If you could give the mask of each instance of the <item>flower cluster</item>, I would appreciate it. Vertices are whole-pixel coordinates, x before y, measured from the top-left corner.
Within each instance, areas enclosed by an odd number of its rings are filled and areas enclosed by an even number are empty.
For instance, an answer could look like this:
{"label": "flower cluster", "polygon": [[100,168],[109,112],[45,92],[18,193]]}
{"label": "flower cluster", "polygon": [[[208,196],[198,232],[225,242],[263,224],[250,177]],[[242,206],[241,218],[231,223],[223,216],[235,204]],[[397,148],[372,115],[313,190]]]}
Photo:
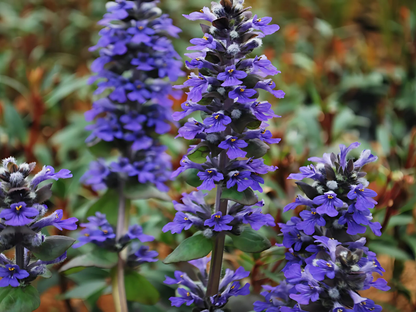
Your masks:
{"label": "flower cluster", "polygon": [[[258,100],[262,89],[278,98],[284,97],[284,91],[274,89],[276,84],[268,77],[280,73],[265,56],[249,58],[249,54],[262,43],[261,38],[278,30],[278,25],[268,25],[271,19],[253,17],[251,12],[243,8],[243,0],[213,2],[211,11],[207,6],[200,12],[195,12],[184,16],[191,20],[204,20],[210,22],[210,26],[202,24],[203,37],[190,40],[193,45],[187,49],[193,51],[186,55],[192,59],[186,62],[188,69],[197,69],[198,73],[191,73],[188,80],[179,88],[189,88],[186,102],[182,104],[183,112],[178,112],[173,115],[174,120],[179,120],[198,110],[204,118],[199,121],[192,117],[179,130],[179,136],[189,140],[197,139],[201,142],[190,149],[181,162],[181,166],[172,174],[173,178],[185,170],[191,168],[196,169],[200,181],[199,190],[212,190],[217,184],[224,185],[227,189],[234,188],[240,192],[253,189],[261,192],[264,181],[259,175],[274,171],[277,167],[266,166],[261,158],[269,148],[268,144],[278,143],[280,139],[272,138],[271,132],[266,129],[268,120],[278,116],[272,111],[270,102]],[[220,153],[226,161],[219,161]]]}
{"label": "flower cluster", "polygon": [[142,227],[138,225],[134,225],[130,226],[127,232],[117,240],[114,228],[108,221],[105,214],[97,212],[95,216],[91,216],[87,218],[89,222],[80,224],[84,229],[80,231],[80,235],[78,239],[78,243],[74,244],[73,248],[78,248],[88,243],[92,243],[99,247],[110,251],[119,252],[128,246],[129,246],[127,265],[133,267],[146,262],[156,262],[158,254],[156,251],[150,251],[148,246],[141,245],[139,242],[146,242],[153,241],[154,237],[143,233]]}
{"label": "flower cluster", "polygon": [[172,285],[179,285],[184,286],[177,289],[179,296],[170,298],[173,307],[174,306],[179,307],[185,303],[189,307],[192,303],[195,307],[194,311],[198,312],[221,311],[220,308],[224,307],[231,296],[243,296],[249,294],[249,283],[243,284],[239,281],[249,276],[249,272],[240,267],[235,271],[228,269],[227,268],[224,276],[221,280],[218,294],[210,297],[206,300],[206,290],[208,279],[207,265],[211,258],[209,257],[199,259],[190,261],[188,262],[200,270],[198,276],[199,281],[193,281],[185,272],[175,271],[174,277],[170,277],[166,276],[165,284]]}
{"label": "flower cluster", "polygon": [[170,41],[167,36],[177,37],[180,29],[172,25],[172,20],[159,9],[156,5],[158,1],[132,1],[118,0],[107,4],[107,13],[99,23],[106,27],[100,31],[101,38],[91,50],[100,49],[100,55],[92,64],[91,70],[97,74],[91,78],[91,82],[99,80],[95,95],[105,92],[106,96],[93,103],[92,109],[85,114],[86,120],[96,122],[86,127],[91,133],[87,140],[92,145],[100,143],[106,148],[105,142],[112,142],[112,148],[117,148],[122,156],[116,161],[108,165],[103,158],[91,163],[90,170],[83,176],[83,182],[97,190],[114,186],[118,177],[142,183],[150,183],[165,191],[166,187],[164,183],[169,179],[169,172],[171,168],[170,159],[158,137],[171,129],[169,123],[172,119],[170,95],[174,95],[170,82],[163,78],[173,81],[184,74],[181,70],[181,62]]}
{"label": "flower cluster", "polygon": [[290,298],[290,294],[296,293],[296,289],[293,285],[289,284],[285,281],[282,281],[278,286],[272,287],[267,285],[263,285],[264,291],[260,294],[265,297],[265,301],[256,301],[254,304],[254,311],[259,312],[265,311],[268,312],[300,312],[302,311],[299,306],[294,300]]}
{"label": "flower cluster", "polygon": [[[189,41],[193,45],[187,48],[191,53],[186,54],[191,60],[186,62],[187,69],[196,71],[190,73],[187,81],[176,89],[188,89],[186,102],[182,104],[183,111],[174,113],[174,120],[189,118],[179,130],[178,136],[190,140],[198,140],[197,145],[192,145],[180,163],[180,167],[172,173],[172,179],[188,169],[188,181],[200,191],[208,191],[217,188],[215,208],[205,203],[203,192],[183,194],[182,203],[173,202],[177,213],[174,219],[163,228],[164,232],[178,233],[193,226],[202,231],[206,238],[213,238],[214,242],[212,261],[205,293],[184,290],[179,290],[180,297],[171,299],[173,305],[189,304],[193,303],[198,307],[198,311],[221,311],[229,296],[225,287],[228,274],[220,281],[223,253],[224,233],[240,236],[245,235],[243,224],[248,224],[257,231],[262,225],[275,225],[273,217],[261,213],[262,202],[259,201],[253,190],[261,192],[264,181],[260,175],[276,170],[275,166],[267,166],[262,158],[269,149],[269,144],[278,143],[280,139],[272,137],[272,133],[267,129],[269,120],[278,116],[272,111],[270,102],[259,100],[261,92],[270,93],[277,98],[284,98],[284,91],[274,90],[276,86],[272,79],[267,77],[280,73],[265,56],[248,57],[252,51],[262,44],[262,38],[275,32],[280,28],[276,25],[269,25],[271,17],[259,18],[243,7],[244,0],[222,0],[218,3],[213,1],[210,9],[205,7],[199,12],[183,15],[191,21],[202,20],[210,23],[201,25],[203,36]],[[240,291],[239,284],[230,286],[230,293],[245,294],[249,292],[247,284]],[[198,111],[201,117],[199,120],[189,115]]]}
{"label": "flower cluster", "polygon": [[52,166],[46,166],[30,179],[29,174],[34,170],[36,163],[23,163],[18,165],[13,156],[3,160],[0,170],[0,219],[0,252],[16,247],[16,253],[15,262],[0,253],[0,275],[3,279],[0,282],[1,287],[9,286],[16,287],[22,284],[27,284],[46,272],[46,265],[62,262],[66,257],[65,251],[54,259],[46,261],[36,259],[32,252],[42,251],[43,245],[46,240],[50,241],[54,240],[55,236],[47,237],[39,231],[48,226],[53,226],[60,230],[75,230],[77,219],[73,218],[62,220],[63,210],[57,210],[48,216],[44,217],[49,208],[44,204],[52,195],[51,189],[52,183],[40,185],[43,181],[69,178],[73,176],[68,169],[63,169],[56,173]]}
{"label": "flower cluster", "polygon": [[206,204],[204,198],[208,194],[205,194],[201,191],[194,191],[189,194],[183,193],[182,203],[174,202],[174,208],[178,211],[173,221],[164,226],[163,232],[171,231],[173,233],[179,233],[193,226],[202,231],[207,238],[212,236],[214,232],[228,231],[235,234],[241,233],[243,229],[240,225],[245,224],[249,224],[254,230],[258,230],[264,225],[271,226],[275,226],[274,219],[270,214],[262,214],[260,207],[264,205],[263,201],[259,202],[253,206],[247,206],[237,203],[229,202],[227,212],[224,216],[221,211],[215,212],[214,206]]}
{"label": "flower cluster", "polygon": [[[283,235],[283,245],[290,250],[286,254],[287,263],[284,269],[287,285],[293,285],[288,296],[298,304],[290,311],[329,311],[340,312],[352,308],[355,312],[370,311],[381,311],[381,307],[376,305],[370,300],[359,296],[357,292],[373,287],[383,290],[388,290],[387,282],[381,278],[373,281],[373,273],[383,274],[384,270],[377,260],[376,255],[365,246],[366,239],[355,234],[365,233],[367,225],[377,235],[381,235],[379,222],[373,222],[370,210],[378,203],[372,198],[378,194],[367,188],[369,183],[365,178],[366,173],[359,170],[365,165],[378,159],[368,150],[364,150],[358,160],[347,159],[347,154],[361,144],[353,143],[348,147],[340,145],[340,154],[324,154],[323,158],[313,157],[308,160],[319,162],[316,166],[311,165],[300,168],[300,173],[290,175],[289,179],[301,179],[308,178],[314,180],[312,185],[302,182],[297,182],[298,186],[303,190],[307,197],[298,196],[295,202],[286,206],[284,210],[287,211],[301,205],[306,207],[300,213],[300,217],[293,217],[285,224],[279,224]],[[256,311],[281,311],[267,307],[278,307],[280,303],[272,303],[268,306],[258,302]]]}

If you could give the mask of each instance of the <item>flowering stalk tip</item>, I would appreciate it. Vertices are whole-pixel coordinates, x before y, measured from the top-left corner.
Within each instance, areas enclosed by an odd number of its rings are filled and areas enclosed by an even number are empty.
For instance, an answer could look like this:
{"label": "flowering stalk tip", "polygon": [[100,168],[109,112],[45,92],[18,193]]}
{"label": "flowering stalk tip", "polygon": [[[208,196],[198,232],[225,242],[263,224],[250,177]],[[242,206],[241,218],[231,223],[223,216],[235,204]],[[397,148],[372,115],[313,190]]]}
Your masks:
{"label": "flowering stalk tip", "polygon": [[282,312],[318,311],[339,312],[351,309],[355,312],[372,311],[381,311],[381,307],[369,299],[361,297],[357,292],[373,287],[384,291],[391,289],[383,278],[374,279],[372,273],[376,272],[381,275],[385,271],[377,260],[376,255],[365,246],[366,240],[356,235],[365,233],[367,225],[377,236],[381,235],[381,225],[374,221],[370,210],[378,203],[372,198],[378,194],[369,188],[369,183],[361,169],[366,164],[378,159],[365,149],[357,160],[347,159],[348,153],[360,145],[357,141],[348,147],[340,144],[340,153],[324,154],[322,158],[314,157],[308,159],[319,164],[300,167],[300,173],[290,174],[289,179],[301,180],[307,178],[314,180],[312,185],[302,182],[296,182],[308,198],[299,195],[294,202],[285,207],[285,212],[303,204],[307,208],[300,212],[300,217],[293,217],[285,224],[279,224],[283,235],[283,246],[289,249],[286,255],[287,264],[283,269],[286,280],[276,287],[263,286],[266,291],[262,294],[267,301],[257,301],[254,306],[256,312],[284,311]]}
{"label": "flowering stalk tip", "polygon": [[[163,228],[164,232],[178,233],[193,226],[202,231],[203,235],[213,241],[210,271],[207,281],[205,296],[209,311],[217,306],[211,299],[222,289],[220,284],[225,235],[239,236],[242,242],[249,232],[263,242],[268,240],[256,233],[252,233],[244,223],[257,230],[264,225],[275,225],[272,217],[261,213],[262,202],[258,200],[253,190],[262,191],[263,178],[258,175],[277,170],[276,166],[266,166],[262,158],[269,148],[268,144],[278,143],[280,139],[272,138],[272,134],[267,128],[269,120],[277,116],[273,111],[269,102],[259,100],[261,93],[267,92],[280,99],[285,95],[282,90],[275,90],[276,84],[268,77],[280,73],[264,55],[252,58],[248,55],[263,43],[261,38],[278,30],[278,25],[270,25],[271,18],[266,17],[262,20],[243,7],[244,0],[222,0],[218,3],[213,2],[211,8],[204,7],[200,12],[195,12],[184,16],[190,20],[204,20],[210,25],[202,24],[202,37],[190,40],[191,46],[186,49],[191,52],[186,54],[191,60],[185,62],[188,69],[197,71],[190,74],[187,81],[176,89],[187,89],[187,101],[181,105],[184,111],[173,114],[176,121],[188,116],[195,111],[200,111],[202,116],[201,120],[190,117],[179,130],[178,136],[191,140],[198,139],[200,143],[191,147],[182,160],[179,168],[172,173],[172,178],[189,169],[193,169],[191,175],[195,175],[194,180],[199,181],[198,192],[183,195],[182,204],[174,202],[175,208],[178,212],[174,219]],[[173,306],[178,302],[194,303],[198,311],[204,310],[196,299],[183,290],[182,299],[172,299]],[[208,191],[216,188],[216,202],[214,207],[205,203],[203,191]],[[228,298],[222,298],[219,307],[225,306]],[[240,192],[244,192],[244,199],[241,199]],[[263,249],[269,248],[264,244]]]}

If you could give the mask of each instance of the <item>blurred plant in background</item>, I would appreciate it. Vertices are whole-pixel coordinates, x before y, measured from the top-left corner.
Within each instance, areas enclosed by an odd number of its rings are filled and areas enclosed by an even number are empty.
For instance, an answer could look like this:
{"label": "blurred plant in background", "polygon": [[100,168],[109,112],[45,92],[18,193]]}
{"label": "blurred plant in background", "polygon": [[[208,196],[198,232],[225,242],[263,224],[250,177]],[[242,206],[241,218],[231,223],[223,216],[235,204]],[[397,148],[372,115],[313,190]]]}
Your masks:
{"label": "blurred plant in background", "polygon": [[[279,146],[272,147],[266,159],[266,164],[278,166],[279,170],[265,177],[264,211],[274,216],[276,222],[284,222],[300,212],[301,206],[293,212],[282,213],[283,207],[295,197],[296,185],[285,177],[305,164],[308,157],[337,150],[337,145],[360,141],[365,149],[371,148],[380,159],[368,169],[369,187],[378,193],[373,216],[383,227],[383,234],[379,238],[369,234],[367,239],[370,249],[376,251],[386,272],[385,276],[393,290],[384,294],[368,291],[363,294],[390,311],[415,311],[416,291],[411,278],[416,272],[415,192],[416,142],[416,4],[411,0],[388,1],[384,0],[286,1],[265,0],[261,1],[247,0],[259,16],[269,16],[278,21],[281,28],[279,36],[264,39],[263,52],[282,73],[274,80],[287,94],[277,105],[272,96],[268,99],[276,113],[284,117],[270,127],[273,137],[282,137]],[[105,0],[80,1],[18,0],[0,2],[0,156],[4,158],[14,154],[18,160],[37,161],[39,166],[46,164],[70,169],[74,176],[71,180],[54,183],[52,202],[65,214],[84,219],[92,190],[81,187],[79,181],[94,157],[84,144],[87,134],[83,113],[91,108],[92,87],[85,85],[93,58],[87,48],[96,43],[99,27],[95,25],[105,12]],[[108,285],[97,282],[101,273],[93,268],[71,274],[69,283],[62,275],[53,274],[51,279],[40,280],[36,285],[46,303],[38,311],[50,311],[48,305],[64,311],[83,307],[85,303],[93,307],[98,298],[93,298],[99,288],[109,293]],[[153,201],[133,201],[132,222],[142,223],[144,232],[155,237],[154,247],[162,259],[185,238],[184,234],[174,235],[161,232],[162,226],[173,219],[174,211],[171,204]],[[284,249],[275,247],[261,255],[249,256],[240,252],[229,253],[226,261],[251,271],[252,292],[259,293],[262,285],[271,282],[278,283],[284,278],[280,271],[284,264]],[[183,19],[180,13],[200,10],[201,2],[194,0],[161,0],[161,7],[183,31],[180,38],[173,42],[179,54],[183,54],[191,39],[199,35],[200,28]],[[176,130],[172,128],[171,133],[161,136],[162,142],[168,146],[175,170],[186,151],[186,145],[179,139],[173,140]],[[156,272],[147,272],[164,298],[173,296],[171,289],[163,285],[164,275],[173,273],[174,267],[158,264]],[[170,197],[180,200],[180,194],[193,189],[178,180],[170,184]],[[54,297],[86,280],[91,282],[86,288],[66,293],[61,302]],[[274,242],[281,242],[279,227],[264,233]],[[100,296],[95,309],[105,310],[111,296]],[[183,100],[174,102],[174,111],[179,111]],[[247,304],[229,302],[242,311]],[[253,302],[262,297],[244,297]],[[161,302],[162,307],[170,307],[170,302]],[[151,311],[159,311],[157,307],[150,307]]]}

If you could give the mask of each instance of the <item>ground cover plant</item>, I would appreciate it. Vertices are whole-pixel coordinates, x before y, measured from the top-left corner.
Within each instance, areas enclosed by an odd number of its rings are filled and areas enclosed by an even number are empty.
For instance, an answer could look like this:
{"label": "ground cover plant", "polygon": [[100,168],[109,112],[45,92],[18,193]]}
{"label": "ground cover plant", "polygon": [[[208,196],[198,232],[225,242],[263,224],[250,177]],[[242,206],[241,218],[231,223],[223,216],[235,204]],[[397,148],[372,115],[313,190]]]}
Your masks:
{"label": "ground cover plant", "polygon": [[249,311],[415,311],[416,293],[412,280],[416,271],[414,218],[416,150],[415,107],[415,9],[413,1],[402,0],[394,3],[379,1],[293,2],[225,0],[211,2],[159,0],[77,1],[21,0],[0,4],[0,155],[2,159],[0,202],[0,308],[9,311]]}

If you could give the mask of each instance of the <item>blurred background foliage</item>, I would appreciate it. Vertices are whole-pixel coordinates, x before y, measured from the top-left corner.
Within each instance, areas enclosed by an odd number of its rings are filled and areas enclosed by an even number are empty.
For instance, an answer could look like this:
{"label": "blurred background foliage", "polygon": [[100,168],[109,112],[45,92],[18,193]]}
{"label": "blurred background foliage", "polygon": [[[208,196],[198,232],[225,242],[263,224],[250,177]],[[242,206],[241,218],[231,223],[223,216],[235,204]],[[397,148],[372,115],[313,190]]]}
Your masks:
{"label": "blurred background foliage", "polygon": [[[383,226],[382,237],[368,236],[369,247],[379,254],[392,290],[386,294],[371,290],[364,293],[384,307],[384,311],[416,311],[416,287],[414,281],[416,274],[416,187],[415,182],[416,160],[416,2],[412,0],[303,0],[296,1],[246,0],[258,16],[270,16],[282,27],[279,32],[265,39],[262,50],[281,72],[275,80],[279,88],[287,92],[284,100],[268,99],[281,117],[271,125],[275,137],[282,137],[282,142],[269,150],[267,163],[279,166],[279,170],[267,177],[264,197],[268,211],[280,222],[285,222],[294,212],[282,213],[282,208],[294,199],[298,188],[286,177],[306,163],[308,157],[337,150],[339,144],[348,144],[358,140],[380,158],[377,162],[366,168],[372,188],[379,193],[374,216]],[[69,181],[55,183],[51,209],[64,209],[65,213],[83,219],[90,209],[96,209],[93,204],[98,194],[80,185],[79,180],[97,151],[90,151],[84,143],[86,136],[83,112],[91,107],[93,86],[88,86],[89,66],[95,56],[87,48],[96,43],[99,28],[96,23],[105,12],[105,0],[0,0],[0,158],[13,155],[21,160],[37,161],[39,167],[47,164],[72,170],[75,177]],[[42,294],[42,304],[38,311],[113,311],[109,274],[105,270],[92,268],[65,276],[59,275],[55,269],[52,279],[41,279],[36,285]],[[247,302],[255,301],[263,283],[278,283],[282,276],[280,270],[284,264],[284,250],[276,247],[261,254],[249,255],[229,248],[226,257],[226,266],[242,265],[250,270],[253,295],[234,303],[233,311],[247,311]],[[172,203],[149,200],[132,202],[132,222],[139,221],[147,234],[156,236],[157,240],[152,247],[158,250],[162,260],[186,235],[162,234],[161,229],[174,215]],[[173,40],[178,52],[183,55],[191,38],[203,36],[198,23],[188,21],[180,15],[198,10],[209,3],[195,0],[161,0],[162,9],[171,15],[175,24],[183,29],[180,39]],[[167,298],[174,295],[174,290],[162,284],[165,274],[172,274],[174,267],[159,263],[142,272],[159,290],[163,299],[157,306],[140,306],[140,311],[189,311],[170,307]],[[171,139],[176,135],[176,126],[162,139],[169,147],[175,168],[186,149],[185,141]],[[193,189],[180,179],[171,183],[170,197],[179,201],[181,193]],[[281,242],[277,227],[263,230],[273,242]],[[181,101],[175,101],[174,110],[180,110]],[[103,205],[106,213],[117,208]],[[71,249],[70,256],[80,253]],[[139,305],[132,305],[131,310],[139,309]],[[182,270],[190,269],[183,265]]]}

